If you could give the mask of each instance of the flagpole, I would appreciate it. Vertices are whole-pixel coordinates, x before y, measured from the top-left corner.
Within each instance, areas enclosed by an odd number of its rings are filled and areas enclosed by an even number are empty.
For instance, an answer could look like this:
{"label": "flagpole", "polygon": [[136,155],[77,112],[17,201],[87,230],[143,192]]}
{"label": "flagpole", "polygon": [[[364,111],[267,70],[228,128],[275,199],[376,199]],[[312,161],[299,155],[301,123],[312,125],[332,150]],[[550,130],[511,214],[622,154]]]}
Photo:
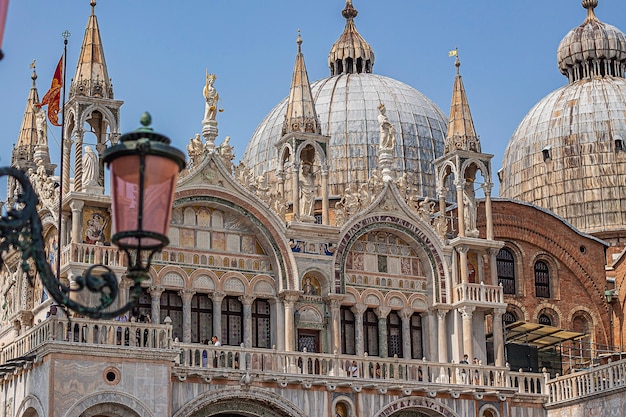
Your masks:
{"label": "flagpole", "polygon": [[57,221],[57,242],[56,265],[57,278],[60,280],[61,269],[62,229],[62,213],[64,192],[63,175],[64,160],[65,132],[65,115],[66,93],[66,63],[68,39],[71,35],[69,31],[65,30],[62,34],[64,41],[63,64],[63,75],[62,98],[62,124],[60,158],[60,170],[59,193],[58,218]]}

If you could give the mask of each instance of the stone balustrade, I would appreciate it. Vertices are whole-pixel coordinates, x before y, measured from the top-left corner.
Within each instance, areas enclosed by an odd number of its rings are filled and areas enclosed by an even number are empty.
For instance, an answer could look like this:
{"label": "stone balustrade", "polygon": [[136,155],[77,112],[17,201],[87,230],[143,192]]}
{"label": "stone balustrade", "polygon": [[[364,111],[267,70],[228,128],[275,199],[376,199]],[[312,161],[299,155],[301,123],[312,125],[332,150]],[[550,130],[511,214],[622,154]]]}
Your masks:
{"label": "stone balustrade", "polygon": [[203,368],[217,372],[248,372],[256,374],[265,373],[275,377],[304,376],[347,379],[364,383],[371,379],[394,384],[440,384],[468,386],[492,390],[500,388],[527,394],[545,395],[545,378],[544,374],[513,372],[504,367],[431,362],[420,360],[406,360],[399,358],[358,357],[346,355],[300,352],[283,352],[275,350],[226,346],[215,347],[197,344],[188,344],[173,342],[173,348],[180,349],[180,355],[177,365],[179,371],[186,370],[193,373]]}
{"label": "stone balustrade", "polygon": [[482,282],[478,284],[463,282],[455,286],[455,302],[489,303],[504,303],[504,296],[502,286],[487,285]]}
{"label": "stone balustrade", "polygon": [[73,263],[79,263],[89,265],[98,264],[102,264],[109,267],[123,267],[127,266],[125,253],[116,246],[108,246],[88,244],[72,243],[62,249],[61,256],[61,264],[66,265]]}
{"label": "stone balustrade", "polygon": [[72,318],[71,321],[64,317],[53,316],[36,325],[2,348],[0,355],[0,365],[16,358],[22,357],[32,352],[48,341],[59,341],[77,343],[99,344],[103,345],[166,349],[172,349],[172,326],[168,324],[159,324],[128,322],[121,322],[113,320],[96,320],[80,318]]}
{"label": "stone balustrade", "polygon": [[546,385],[548,392],[548,405],[560,404],[569,401],[579,401],[583,398],[619,390],[626,390],[626,359],[600,366],[587,370],[573,373],[568,375],[560,376],[549,381]]}
{"label": "stone balustrade", "polygon": [[[506,367],[432,362],[420,360],[396,358],[360,357],[336,354],[278,351],[274,349],[247,348],[231,346],[217,347],[191,343],[181,343],[172,340],[172,325],[160,324],[98,320],[53,316],[36,325],[2,348],[0,352],[0,365],[36,352],[37,348],[51,341],[63,343],[108,345],[118,347],[166,349],[178,352],[174,373],[179,376],[189,373],[207,372],[209,376],[213,373],[231,373],[236,377],[247,372],[278,379],[301,378],[307,377],[311,381],[322,379],[336,383],[385,384],[389,386],[408,386],[410,390],[427,384],[451,386],[472,390],[517,392],[529,395],[547,395],[546,375],[533,373],[513,372]],[[613,370],[613,380],[624,383],[625,370],[622,366],[619,375]],[[605,372],[604,377],[609,378],[611,374]]]}

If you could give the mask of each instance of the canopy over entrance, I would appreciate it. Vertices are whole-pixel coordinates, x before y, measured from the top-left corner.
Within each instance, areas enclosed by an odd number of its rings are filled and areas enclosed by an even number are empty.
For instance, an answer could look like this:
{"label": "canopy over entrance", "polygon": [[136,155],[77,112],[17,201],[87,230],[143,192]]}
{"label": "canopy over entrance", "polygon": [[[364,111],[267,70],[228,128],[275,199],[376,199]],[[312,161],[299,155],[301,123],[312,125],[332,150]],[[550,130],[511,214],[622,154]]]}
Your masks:
{"label": "canopy over entrance", "polygon": [[549,348],[567,341],[581,339],[586,335],[582,333],[566,330],[552,326],[520,321],[516,321],[507,325],[505,329],[506,342],[529,345],[533,346],[540,350]]}

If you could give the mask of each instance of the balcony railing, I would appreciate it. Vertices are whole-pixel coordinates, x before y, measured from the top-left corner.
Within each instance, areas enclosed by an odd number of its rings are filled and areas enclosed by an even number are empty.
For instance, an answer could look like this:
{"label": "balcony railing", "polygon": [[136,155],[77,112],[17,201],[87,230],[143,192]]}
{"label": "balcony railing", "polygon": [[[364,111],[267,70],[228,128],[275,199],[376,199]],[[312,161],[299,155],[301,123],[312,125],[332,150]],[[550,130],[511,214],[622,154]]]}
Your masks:
{"label": "balcony railing", "polygon": [[546,387],[548,391],[548,405],[558,404],[574,400],[578,401],[583,398],[613,391],[622,390],[626,391],[626,359],[596,367],[585,371],[575,372],[571,374],[558,377],[548,382]]}
{"label": "balcony railing", "polygon": [[66,318],[53,316],[38,324],[3,347],[0,353],[0,364],[4,364],[13,359],[29,354],[48,341],[61,341],[65,342],[149,348],[171,349],[172,339],[172,325],[129,322],[121,322],[113,320],[96,320],[77,318],[72,318],[71,322]]}
{"label": "balcony railing", "polygon": [[468,302],[481,304],[504,303],[504,298],[502,286],[487,285],[482,282],[478,284],[463,282],[455,286],[455,302]]}
{"label": "balcony railing", "polygon": [[346,355],[300,352],[287,352],[274,350],[224,346],[217,347],[174,342],[173,349],[180,349],[178,368],[194,373],[204,369],[222,374],[225,372],[263,374],[273,375],[279,382],[282,378],[310,376],[330,380],[338,378],[351,381],[360,381],[369,380],[373,383],[384,382],[405,386],[409,384],[446,384],[470,386],[487,390],[508,389],[521,393],[545,395],[545,374],[512,372],[506,367],[430,362],[421,360],[407,360],[399,358],[358,357]]}
{"label": "balcony railing", "polygon": [[111,267],[125,267],[127,266],[124,252],[120,251],[116,246],[109,246],[86,244],[72,243],[62,249],[61,256],[61,265],[64,266],[73,263],[80,263],[88,265],[101,264]]}
{"label": "balcony railing", "polygon": [[[402,387],[407,390],[423,389],[425,385],[453,387],[457,386],[461,389],[472,389],[484,392],[522,393],[536,395],[546,395],[546,374],[514,372],[505,367],[433,362],[422,360],[395,358],[361,357],[335,354],[279,351],[275,349],[248,348],[229,346],[216,347],[199,344],[176,342],[172,340],[172,326],[168,324],[157,324],[74,318],[70,322],[67,318],[54,316],[36,325],[2,348],[0,352],[0,366],[14,359],[37,353],[36,349],[51,341],[66,343],[92,345],[106,345],[119,348],[167,349],[178,353],[173,372],[183,381],[186,374],[203,374],[209,379],[218,374],[223,378],[239,378],[247,373],[261,375],[266,379],[274,379],[279,383],[293,380],[305,383],[350,384],[356,386]],[[622,383],[624,371],[621,367]]]}

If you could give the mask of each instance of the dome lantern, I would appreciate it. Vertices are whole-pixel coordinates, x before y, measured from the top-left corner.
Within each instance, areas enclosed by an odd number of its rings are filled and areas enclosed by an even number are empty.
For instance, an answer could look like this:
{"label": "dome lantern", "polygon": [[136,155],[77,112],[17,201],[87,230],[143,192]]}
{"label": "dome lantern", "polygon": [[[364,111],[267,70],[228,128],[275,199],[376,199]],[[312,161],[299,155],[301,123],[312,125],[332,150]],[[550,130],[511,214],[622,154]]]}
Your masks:
{"label": "dome lantern", "polygon": [[557,55],[558,66],[562,74],[567,77],[570,83],[586,78],[610,76],[623,78],[626,71],[626,35],[616,27],[601,22],[596,16],[594,10],[598,4],[598,0],[583,0],[582,5],[587,11],[587,17],[583,23],[569,32],[563,39],[559,45]]}
{"label": "dome lantern", "polygon": [[343,74],[362,73],[371,73],[374,65],[374,53],[372,48],[358,32],[353,19],[358,15],[358,11],[353,7],[352,0],[346,0],[346,6],[342,11],[342,15],[346,20],[346,24],[343,32],[331,48],[328,59],[331,76]]}

